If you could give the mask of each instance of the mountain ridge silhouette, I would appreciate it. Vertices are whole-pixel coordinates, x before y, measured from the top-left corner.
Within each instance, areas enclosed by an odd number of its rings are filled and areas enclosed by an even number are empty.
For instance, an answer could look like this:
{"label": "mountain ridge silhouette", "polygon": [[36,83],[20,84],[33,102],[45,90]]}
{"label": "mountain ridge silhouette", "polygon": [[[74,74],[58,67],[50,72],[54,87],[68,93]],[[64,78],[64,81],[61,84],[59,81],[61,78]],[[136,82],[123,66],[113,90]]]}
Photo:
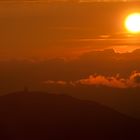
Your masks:
{"label": "mountain ridge silhouette", "polygon": [[118,140],[125,139],[139,138],[139,122],[122,114],[115,111],[114,110],[101,105],[95,102],[82,101],[72,97],[64,95],[50,94],[43,92],[17,92],[0,97],[0,112],[1,116],[0,125],[1,130],[0,130],[2,138],[7,140],[10,139],[33,140],[31,139],[38,140],[45,140],[66,139],[70,140],[85,139],[93,139],[97,140],[108,139]]}

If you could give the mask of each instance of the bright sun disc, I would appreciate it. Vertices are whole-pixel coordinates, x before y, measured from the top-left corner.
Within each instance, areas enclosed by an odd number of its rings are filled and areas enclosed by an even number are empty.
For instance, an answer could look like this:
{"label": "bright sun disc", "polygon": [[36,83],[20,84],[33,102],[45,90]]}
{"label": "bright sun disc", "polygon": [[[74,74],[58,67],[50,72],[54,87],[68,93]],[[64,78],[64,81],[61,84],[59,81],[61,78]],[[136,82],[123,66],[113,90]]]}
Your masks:
{"label": "bright sun disc", "polygon": [[140,33],[140,13],[135,13],[128,15],[128,16],[125,21],[125,26],[128,31],[132,33]]}

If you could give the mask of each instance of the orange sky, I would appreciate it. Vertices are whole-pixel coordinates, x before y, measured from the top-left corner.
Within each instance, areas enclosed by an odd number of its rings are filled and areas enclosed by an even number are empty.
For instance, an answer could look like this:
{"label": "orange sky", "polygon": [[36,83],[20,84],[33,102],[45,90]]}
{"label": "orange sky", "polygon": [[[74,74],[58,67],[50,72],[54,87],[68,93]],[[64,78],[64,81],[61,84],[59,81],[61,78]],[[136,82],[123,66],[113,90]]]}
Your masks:
{"label": "orange sky", "polygon": [[25,58],[42,59],[56,57],[63,57],[74,58],[78,56],[83,53],[94,50],[101,50],[109,48],[115,48],[116,51],[121,52],[128,52],[138,48],[140,43],[138,35],[130,36],[127,32],[124,26],[124,21],[127,15],[136,11],[140,12],[138,3],[74,3],[54,3],[46,4],[44,3],[40,4],[36,3],[35,5],[31,3],[17,3],[15,2],[11,5],[5,2],[1,5],[0,12],[0,35],[1,39],[0,46],[0,59],[20,59]]}

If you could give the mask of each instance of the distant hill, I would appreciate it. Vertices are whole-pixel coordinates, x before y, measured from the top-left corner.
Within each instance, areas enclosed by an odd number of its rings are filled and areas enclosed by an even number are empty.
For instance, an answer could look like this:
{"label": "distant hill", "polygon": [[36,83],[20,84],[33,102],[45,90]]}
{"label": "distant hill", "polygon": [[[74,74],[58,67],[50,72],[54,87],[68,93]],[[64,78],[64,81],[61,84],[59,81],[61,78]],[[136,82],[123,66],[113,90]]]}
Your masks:
{"label": "distant hill", "polygon": [[60,140],[117,140],[140,139],[139,129],[140,125],[137,121],[130,118],[111,109],[101,105],[94,102],[83,101],[64,95],[60,95],[50,94],[38,92],[20,92],[6,95],[0,97],[0,131],[2,140],[55,140],[53,139]]}
{"label": "distant hill", "polygon": [[70,95],[76,98],[84,100],[94,101],[104,105],[112,108],[122,113],[132,117],[140,119],[140,88],[128,88],[124,89],[114,88],[102,86],[79,86],[79,87],[72,89],[73,88],[66,89],[69,91],[69,95]]}

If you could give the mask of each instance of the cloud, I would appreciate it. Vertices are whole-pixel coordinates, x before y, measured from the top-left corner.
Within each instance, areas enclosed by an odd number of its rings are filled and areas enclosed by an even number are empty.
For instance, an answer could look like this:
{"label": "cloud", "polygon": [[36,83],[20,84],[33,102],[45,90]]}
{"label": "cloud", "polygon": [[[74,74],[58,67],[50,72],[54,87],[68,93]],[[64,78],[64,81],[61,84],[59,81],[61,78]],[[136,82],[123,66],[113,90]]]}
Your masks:
{"label": "cloud", "polygon": [[46,84],[50,84],[65,85],[69,85],[74,86],[81,85],[98,86],[104,86],[116,88],[129,88],[140,87],[140,72],[135,71],[133,72],[132,72],[128,78],[121,78],[119,75],[119,74],[115,76],[109,76],[99,75],[93,74],[95,75],[90,75],[90,76],[84,79],[79,79],[81,80],[67,82],[65,81],[54,81],[50,80],[43,82]]}
{"label": "cloud", "polygon": [[118,77],[119,76],[111,77],[106,77],[102,75],[90,75],[89,77],[85,79],[81,79],[75,82],[75,83],[85,85],[98,85],[112,87],[121,88],[125,88],[125,80]]}
{"label": "cloud", "polygon": [[61,85],[66,85],[67,83],[68,82],[64,81],[59,80],[59,81],[48,80],[42,83],[48,84],[52,84]]}
{"label": "cloud", "polygon": [[136,71],[132,72],[128,78],[121,78],[119,75],[119,74],[115,76],[111,76],[95,75],[91,75],[87,78],[85,79],[81,79],[77,81],[76,82],[76,83],[84,85],[98,85],[110,87],[119,88],[125,88],[140,87],[140,73]]}
{"label": "cloud", "polygon": [[134,83],[134,84],[139,86],[140,84],[140,73],[135,71],[136,72],[132,72],[134,73],[129,77],[131,78],[129,78],[132,83]]}

